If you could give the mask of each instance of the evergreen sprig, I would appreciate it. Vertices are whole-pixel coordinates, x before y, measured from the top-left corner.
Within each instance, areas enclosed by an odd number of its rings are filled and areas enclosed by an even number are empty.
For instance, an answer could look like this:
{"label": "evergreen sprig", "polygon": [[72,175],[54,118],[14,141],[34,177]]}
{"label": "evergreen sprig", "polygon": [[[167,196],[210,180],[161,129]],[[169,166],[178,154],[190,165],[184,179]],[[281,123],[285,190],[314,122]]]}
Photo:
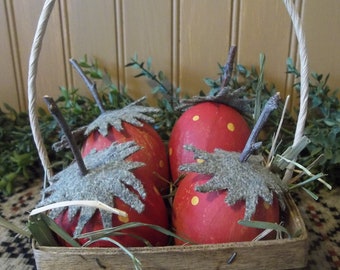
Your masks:
{"label": "evergreen sprig", "polygon": [[152,59],[148,58],[146,62],[139,60],[136,54],[125,67],[131,67],[135,69],[140,73],[134,76],[135,78],[144,77],[152,82],[152,87],[151,92],[156,98],[158,107],[162,110],[160,112],[155,118],[155,128],[164,140],[168,140],[171,132],[172,127],[180,115],[180,112],[176,108],[180,102],[180,96],[181,88],[175,88],[168,80],[163,71],[159,71],[157,74],[152,71]]}

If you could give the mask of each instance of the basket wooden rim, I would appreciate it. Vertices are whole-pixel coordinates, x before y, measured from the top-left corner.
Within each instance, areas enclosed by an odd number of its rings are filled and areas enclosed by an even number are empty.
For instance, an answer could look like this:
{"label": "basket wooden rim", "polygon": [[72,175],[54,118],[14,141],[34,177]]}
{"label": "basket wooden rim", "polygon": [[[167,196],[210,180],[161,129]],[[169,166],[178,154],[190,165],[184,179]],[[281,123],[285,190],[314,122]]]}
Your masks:
{"label": "basket wooden rim", "polygon": [[[211,251],[229,248],[243,248],[248,247],[271,246],[287,244],[293,244],[297,242],[306,242],[308,238],[308,234],[302,217],[291,195],[287,193],[285,200],[287,209],[286,210],[289,216],[290,221],[299,229],[299,235],[295,237],[290,238],[268,240],[254,241],[211,244],[184,245],[178,246],[145,247],[133,247],[129,248],[132,252],[143,253],[147,253],[151,252],[156,253],[161,253],[170,251],[177,252],[189,252],[197,250],[207,250]],[[86,247],[51,247],[39,246],[35,240],[32,245],[34,250],[38,250],[52,252],[65,253],[65,254],[77,252],[85,252],[88,254],[109,254],[120,254],[124,252],[117,248]]]}
{"label": "basket wooden rim", "polygon": [[[288,220],[292,223],[295,231],[300,230],[300,235],[291,239],[265,240],[253,242],[240,242],[216,244],[175,246],[151,247],[131,247],[127,249],[141,262],[143,269],[242,269],[253,269],[255,264],[257,269],[290,269],[300,267],[304,267],[307,265],[308,243],[307,231],[300,213],[292,197],[288,194],[286,200],[287,204]],[[38,269],[52,269],[57,262],[59,266],[65,266],[70,264],[76,269],[94,269],[92,267],[103,266],[109,269],[130,269],[132,262],[120,248],[78,247],[51,247],[39,246],[34,240],[32,246],[36,262]],[[236,260],[231,264],[226,264],[232,254],[236,254]]]}
{"label": "basket wooden rim", "polygon": [[[182,252],[184,256],[186,252],[201,251],[210,251],[233,248],[234,249],[248,248],[266,246],[275,246],[279,245],[282,246],[286,244],[293,245],[296,243],[306,242],[307,238],[307,234],[304,234],[298,237],[290,239],[285,239],[265,240],[250,242],[234,242],[230,243],[208,244],[173,246],[149,247],[133,247],[127,248],[138,257],[138,254],[147,253],[151,253],[158,254],[156,253],[175,252]],[[47,252],[51,254],[55,253],[62,254],[73,254],[77,253],[81,255],[82,253],[87,254],[99,255],[116,254],[125,254],[121,249],[117,248],[83,247],[55,247],[39,246],[36,241],[32,241],[32,246],[35,251],[39,250],[43,252]]]}

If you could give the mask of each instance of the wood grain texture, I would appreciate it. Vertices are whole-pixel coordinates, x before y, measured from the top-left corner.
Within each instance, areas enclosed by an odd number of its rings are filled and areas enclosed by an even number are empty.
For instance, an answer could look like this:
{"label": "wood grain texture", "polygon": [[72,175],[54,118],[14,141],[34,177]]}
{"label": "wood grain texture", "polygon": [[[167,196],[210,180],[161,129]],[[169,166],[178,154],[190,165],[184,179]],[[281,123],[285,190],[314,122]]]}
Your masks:
{"label": "wood grain texture", "polygon": [[[14,31],[13,33],[13,24],[14,20],[12,10],[10,3],[5,1],[0,1],[0,10],[2,14],[0,16],[0,35],[3,37],[0,43],[0,57],[1,61],[0,80],[1,84],[0,93],[0,101],[5,102],[16,108],[24,109],[23,104],[20,103],[19,92],[20,87],[22,83],[21,77],[19,72],[20,70],[18,66],[17,49],[16,36]],[[0,106],[1,108],[3,104],[2,103]]]}
{"label": "wood grain texture", "polygon": [[[307,262],[308,247],[307,232],[302,218],[297,207],[292,198],[288,195],[287,200],[287,221],[289,230],[293,234],[299,231],[300,235],[291,239],[272,240],[253,242],[244,242],[210,245],[198,245],[155,247],[132,248],[128,249],[142,262],[143,269],[236,269],[295,269],[304,267]],[[66,267],[74,269],[95,269],[100,266],[106,269],[133,269],[131,259],[119,249],[111,248],[74,248],[52,247],[38,247],[34,246],[34,254],[38,269],[48,270],[49,269],[62,269]],[[228,259],[234,252],[238,253],[232,264],[227,264]]]}
{"label": "wood grain texture", "polygon": [[[51,16],[41,52],[41,56],[39,60],[39,65],[37,77],[37,98],[41,104],[43,103],[42,98],[43,95],[48,94],[52,96],[57,96],[59,92],[58,86],[65,84],[65,71],[64,64],[61,32],[58,2],[51,15]],[[42,0],[33,1],[12,0],[15,19],[15,29],[17,36],[19,56],[20,62],[21,74],[23,82],[23,89],[18,89],[23,92],[20,98],[24,98],[25,103],[27,103],[26,99],[27,93],[27,83],[28,63],[29,55],[34,34],[41,9],[43,4]]]}
{"label": "wood grain texture", "polygon": [[[74,0],[70,1],[66,1],[66,13],[68,24],[67,34],[69,49],[69,54],[66,60],[67,62],[69,58],[81,59],[87,54],[89,62],[97,61],[99,66],[104,67],[106,70],[112,77],[117,78],[118,74],[117,47],[117,26],[115,16],[116,12],[115,1],[107,0],[102,0],[99,2],[94,2],[90,0]],[[72,70],[72,84],[75,88],[79,88],[81,93],[88,95],[90,95],[79,75]]]}
{"label": "wood grain texture", "polygon": [[315,0],[305,0],[303,10],[303,20],[309,58],[310,64],[310,71],[326,74],[330,73],[329,85],[333,88],[339,88],[340,84],[339,82],[340,60],[339,48],[340,40],[340,16],[339,18],[340,10],[340,2],[336,0],[321,1]]}
{"label": "wood grain texture", "polygon": [[180,33],[179,52],[179,83],[184,94],[197,95],[201,89],[206,92],[208,88],[202,79],[209,77],[214,79],[218,77],[219,69],[217,64],[224,64],[230,47],[231,11],[232,6],[230,1],[213,0],[215,1],[203,0],[198,1],[192,0],[182,0],[180,3],[180,20],[179,29]]}
{"label": "wood grain texture", "polygon": [[[237,62],[247,66],[258,65],[259,54],[263,52],[266,56],[265,79],[274,83],[283,96],[294,93],[292,86],[293,80],[285,75],[285,64],[287,56],[291,56],[298,65],[297,46],[288,15],[282,1],[260,0],[251,1],[247,0],[143,0],[103,0],[99,1],[83,0],[59,0],[54,8],[44,40],[38,73],[37,87],[39,96],[46,94],[57,96],[59,92],[58,87],[63,86],[80,88],[81,93],[88,93],[87,89],[69,65],[68,60],[71,56],[80,60],[86,53],[90,60],[97,60],[99,65],[110,73],[114,82],[121,87],[126,87],[134,98],[146,95],[151,99],[150,87],[144,79],[134,79],[135,70],[123,67],[136,52],[142,61],[152,56],[154,71],[162,70],[175,86],[180,86],[184,94],[197,94],[199,90],[208,88],[203,81],[204,77],[218,78],[218,63],[224,63],[230,44],[238,45]],[[0,32],[3,36],[0,50],[2,64],[0,68],[0,100],[22,110],[26,109],[26,88],[28,56],[43,0],[30,1],[20,0],[2,0],[0,8]],[[310,70],[331,75],[329,82],[333,89],[340,85],[340,57],[337,51],[340,41],[339,27],[340,21],[338,14],[340,10],[340,2],[336,0],[323,1],[313,0],[295,0],[296,5],[301,13],[307,40],[307,46],[310,63]],[[293,94],[293,102],[298,98]]]}
{"label": "wood grain texture", "polygon": [[[146,0],[142,1],[136,0],[122,1],[122,8],[123,26],[122,37],[124,45],[123,53],[124,57],[124,64],[128,63],[133,56],[137,54],[139,59],[145,61],[150,57],[152,58],[152,68],[154,72],[163,71],[170,82],[172,80],[171,75],[172,65],[171,61],[172,57],[172,18],[172,4],[170,0]],[[143,78],[136,79],[132,77],[139,72],[131,68],[125,69],[125,76],[126,86],[135,98],[140,97],[145,95],[150,97],[150,87],[147,81]]]}
{"label": "wood grain texture", "polygon": [[285,70],[285,62],[289,52],[291,27],[290,19],[282,2],[278,1],[259,0],[253,1],[241,0],[238,42],[238,62],[248,67],[254,65],[258,66],[260,52],[266,55],[265,71],[265,81],[275,82],[277,88],[280,92],[284,90],[286,77]]}

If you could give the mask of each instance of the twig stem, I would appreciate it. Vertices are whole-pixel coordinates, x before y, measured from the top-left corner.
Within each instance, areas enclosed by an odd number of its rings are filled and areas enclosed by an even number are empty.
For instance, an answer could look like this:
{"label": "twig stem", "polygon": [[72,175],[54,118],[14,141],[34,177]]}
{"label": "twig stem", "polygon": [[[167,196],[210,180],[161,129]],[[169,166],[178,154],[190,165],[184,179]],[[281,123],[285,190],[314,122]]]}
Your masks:
{"label": "twig stem", "polygon": [[223,68],[223,74],[221,77],[221,89],[222,89],[227,86],[231,78],[233,67],[234,59],[236,54],[237,48],[236,46],[231,46],[229,50],[229,51],[226,63]]}
{"label": "twig stem", "polygon": [[276,132],[273,141],[268,157],[268,160],[267,167],[270,167],[272,163],[276,148],[277,142],[279,135],[283,122],[286,111],[290,97],[289,94],[286,98],[283,110],[281,116],[279,124]]}
{"label": "twig stem", "polygon": [[256,138],[266,122],[271,112],[278,107],[278,102],[280,98],[279,93],[277,93],[269,99],[265,105],[254,127],[244,148],[239,158],[240,162],[245,162],[253,152],[259,148],[262,144],[261,142],[255,142]]}
{"label": "twig stem", "polygon": [[105,109],[100,99],[95,82],[90,80],[90,79],[81,68],[76,60],[71,58],[69,61],[74,68],[78,73],[83,80],[90,91],[92,95],[95,100],[97,105],[102,113],[106,112],[105,111]]}
{"label": "twig stem", "polygon": [[55,102],[52,97],[46,96],[44,96],[44,100],[47,105],[50,112],[56,120],[63,131],[68,141],[70,147],[75,158],[79,168],[82,175],[86,175],[87,173],[87,169],[84,162],[79,149],[76,144],[75,140],[66,121]]}
{"label": "twig stem", "polygon": [[255,100],[254,115],[255,122],[257,122],[261,112],[261,94],[264,88],[264,81],[263,83],[264,77],[264,73],[265,55],[262,53],[261,53],[259,58],[260,72],[258,77],[258,81],[255,92],[256,94]]}

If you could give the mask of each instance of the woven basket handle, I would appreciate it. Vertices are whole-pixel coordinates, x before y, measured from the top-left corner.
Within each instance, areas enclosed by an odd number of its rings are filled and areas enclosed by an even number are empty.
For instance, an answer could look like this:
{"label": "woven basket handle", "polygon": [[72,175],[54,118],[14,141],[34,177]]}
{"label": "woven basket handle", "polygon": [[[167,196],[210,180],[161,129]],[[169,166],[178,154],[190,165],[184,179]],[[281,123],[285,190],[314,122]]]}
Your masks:
{"label": "woven basket handle", "polygon": [[307,54],[306,43],[304,33],[302,27],[301,21],[297,13],[291,0],[283,0],[285,4],[292,21],[299,45],[299,53],[301,65],[300,69],[301,75],[301,86],[300,103],[299,116],[298,114],[297,124],[294,141],[294,146],[299,142],[303,135],[307,114],[308,104],[309,84],[308,75],[309,77],[308,62],[308,58]]}
{"label": "woven basket handle", "polygon": [[45,145],[44,145],[39,126],[37,113],[36,96],[36,78],[38,66],[38,61],[41,49],[43,39],[49,18],[53,8],[55,0],[46,0],[43,7],[38,23],[37,28],[35,33],[31,50],[30,54],[28,70],[28,108],[29,118],[33,136],[34,141],[36,145],[38,151],[39,157],[42,163],[47,179],[51,178],[53,174],[48,155]]}
{"label": "woven basket handle", "polygon": [[[51,178],[53,174],[45,145],[44,145],[39,126],[37,114],[36,97],[36,77],[38,66],[38,61],[41,49],[43,39],[49,18],[55,2],[55,0],[46,0],[43,7],[38,23],[33,42],[29,60],[28,75],[28,108],[30,123],[34,140],[39,154],[39,156],[45,171],[47,179]],[[300,19],[298,14],[296,11],[292,0],[283,0],[292,21],[294,29],[299,45],[299,49],[301,77],[300,107],[293,145],[296,145],[301,139],[303,135],[307,113],[308,101],[308,90],[309,92],[308,83],[308,61],[305,38]],[[287,169],[285,179],[290,178],[292,171]]]}

